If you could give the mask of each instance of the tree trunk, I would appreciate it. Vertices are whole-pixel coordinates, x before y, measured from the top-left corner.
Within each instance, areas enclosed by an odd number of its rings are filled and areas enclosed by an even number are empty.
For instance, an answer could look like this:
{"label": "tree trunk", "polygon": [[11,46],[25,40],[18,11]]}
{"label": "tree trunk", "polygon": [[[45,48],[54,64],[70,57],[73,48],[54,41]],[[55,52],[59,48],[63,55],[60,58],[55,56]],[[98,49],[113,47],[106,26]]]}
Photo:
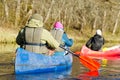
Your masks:
{"label": "tree trunk", "polygon": [[22,19],[20,24],[19,27],[23,26],[22,27],[27,23],[27,22],[32,14],[32,10],[31,8],[28,12],[27,14],[26,12],[26,14],[23,19]]}
{"label": "tree trunk", "polygon": [[51,4],[46,17],[44,21],[44,24],[46,22],[49,17],[50,13],[52,9],[53,3],[54,5],[54,0],[52,0]]}
{"label": "tree trunk", "polygon": [[[29,11],[27,11],[26,15],[24,17],[21,21],[20,27],[21,26],[23,26],[27,23],[33,12],[34,0],[30,0],[31,4],[30,2],[31,8],[30,7]],[[28,1],[29,0],[27,0],[26,4]]]}
{"label": "tree trunk", "polygon": [[97,18],[96,16],[93,24],[93,30],[96,28]]}
{"label": "tree trunk", "polygon": [[21,0],[17,0],[17,4],[16,13],[15,19],[16,17],[15,22],[15,27],[19,26],[18,25],[19,20],[20,22],[20,4]]}
{"label": "tree trunk", "polygon": [[120,10],[119,10],[116,21],[114,27],[112,35],[113,34],[114,35],[117,29],[117,27],[119,19],[120,14]]}
{"label": "tree trunk", "polygon": [[35,12],[33,8],[34,8],[34,5],[35,1],[34,0],[30,0],[31,4],[31,9],[28,11],[32,10],[32,13],[31,14]]}
{"label": "tree trunk", "polygon": [[28,6],[28,0],[25,0],[25,10],[23,11],[27,12]]}
{"label": "tree trunk", "polygon": [[105,27],[106,16],[106,11],[104,11],[103,21],[102,26],[102,30],[104,33],[106,26]]}
{"label": "tree trunk", "polygon": [[4,8],[5,17],[5,21],[9,22],[8,21],[9,12],[8,14],[9,11],[8,10],[8,6],[6,0],[3,0]]}

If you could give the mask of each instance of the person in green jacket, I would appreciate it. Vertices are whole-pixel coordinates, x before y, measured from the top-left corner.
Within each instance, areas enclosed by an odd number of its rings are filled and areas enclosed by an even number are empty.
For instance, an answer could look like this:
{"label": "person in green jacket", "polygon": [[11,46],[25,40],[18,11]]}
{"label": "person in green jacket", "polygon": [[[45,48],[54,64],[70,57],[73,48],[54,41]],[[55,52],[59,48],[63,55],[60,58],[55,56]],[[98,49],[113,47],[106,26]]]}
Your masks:
{"label": "person in green jacket", "polygon": [[43,17],[39,14],[33,14],[35,15],[31,16],[24,28],[21,29],[18,34],[16,39],[16,43],[26,50],[37,53],[49,54],[49,55],[53,54],[55,49],[59,47],[60,43],[57,42],[53,37],[50,32],[43,27]]}
{"label": "person in green jacket", "polygon": [[64,31],[64,27],[62,23],[58,21],[56,22],[55,22],[54,26],[50,31],[52,35],[59,43],[64,44],[64,46],[69,47],[71,47],[73,44],[73,39],[68,37],[67,33]]}
{"label": "person in green jacket", "polygon": [[[66,32],[64,31],[64,27],[62,23],[58,21],[56,22],[55,22],[54,26],[50,31],[52,35],[58,42],[64,46],[64,49],[65,47],[68,51],[69,49],[73,44],[73,39],[72,39],[68,37]],[[64,52],[68,52],[63,49],[59,48],[55,50],[57,52],[54,52],[58,54],[59,52],[60,56],[62,54],[67,54]]]}

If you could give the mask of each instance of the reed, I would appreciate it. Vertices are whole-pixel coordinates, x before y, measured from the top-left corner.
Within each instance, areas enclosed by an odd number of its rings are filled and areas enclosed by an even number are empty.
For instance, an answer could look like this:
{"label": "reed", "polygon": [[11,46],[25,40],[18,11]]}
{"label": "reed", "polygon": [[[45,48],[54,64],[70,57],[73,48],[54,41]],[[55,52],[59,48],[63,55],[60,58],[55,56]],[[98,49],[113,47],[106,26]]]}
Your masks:
{"label": "reed", "polygon": [[17,33],[15,30],[13,30],[6,28],[1,28],[0,26],[0,43],[15,43],[15,40]]}

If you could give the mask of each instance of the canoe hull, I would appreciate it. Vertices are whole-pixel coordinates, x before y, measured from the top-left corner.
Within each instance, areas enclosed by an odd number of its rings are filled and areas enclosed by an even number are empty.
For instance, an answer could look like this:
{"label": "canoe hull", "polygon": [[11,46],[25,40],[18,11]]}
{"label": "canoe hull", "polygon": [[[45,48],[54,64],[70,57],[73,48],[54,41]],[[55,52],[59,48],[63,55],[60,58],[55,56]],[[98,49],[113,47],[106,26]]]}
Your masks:
{"label": "canoe hull", "polygon": [[42,54],[33,53],[25,50],[21,48],[18,48],[17,50],[15,64],[15,73],[17,74],[32,73],[41,73],[46,72],[59,71],[67,69],[71,67],[72,66],[73,58],[72,60],[72,56],[71,54],[65,55],[67,56],[61,55],[58,56],[58,55],[49,56]]}
{"label": "canoe hull", "polygon": [[120,48],[112,49],[113,50],[101,51],[94,51],[90,49],[85,46],[83,46],[81,50],[81,55],[88,56],[92,58],[99,59],[106,59],[113,60],[120,59]]}

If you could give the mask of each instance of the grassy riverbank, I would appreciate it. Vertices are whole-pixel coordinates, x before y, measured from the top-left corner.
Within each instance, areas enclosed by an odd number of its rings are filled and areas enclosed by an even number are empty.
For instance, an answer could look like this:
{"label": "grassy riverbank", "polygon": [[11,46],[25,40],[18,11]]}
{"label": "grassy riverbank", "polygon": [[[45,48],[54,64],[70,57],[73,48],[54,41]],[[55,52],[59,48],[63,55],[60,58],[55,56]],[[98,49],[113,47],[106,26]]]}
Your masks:
{"label": "grassy riverbank", "polygon": [[[80,49],[82,45],[84,45],[89,38],[94,35],[95,31],[92,32],[92,33],[88,30],[82,31],[85,33],[81,33],[77,30],[74,30],[70,29],[65,31],[68,33],[68,37],[74,39],[74,44],[71,49],[75,51],[75,50],[79,50]],[[0,27],[0,42],[3,43],[15,43],[15,40],[19,30],[14,29],[4,28]],[[106,41],[106,44],[104,45],[105,47],[108,46],[113,46],[119,44],[120,42],[119,34],[117,35],[113,35],[109,33],[108,34],[107,32],[103,34],[104,37]],[[109,44],[110,43],[112,44]]]}
{"label": "grassy riverbank", "polygon": [[14,29],[4,28],[0,27],[0,43],[14,43],[15,41],[16,36],[18,32],[18,31]]}
{"label": "grassy riverbank", "polygon": [[[82,33],[81,33],[77,30],[71,30],[67,32],[69,34],[69,38],[70,37],[74,39],[74,44],[72,48],[71,49],[75,51],[78,50],[80,50],[81,46],[83,46],[87,41],[90,37],[94,35],[96,31],[90,32],[90,30],[88,29],[85,30],[84,29]],[[105,45],[102,47],[109,47],[114,46],[120,44],[120,37],[119,36],[120,34],[114,35],[113,35],[109,32],[105,32],[107,33],[103,33],[103,35],[105,39]]]}

